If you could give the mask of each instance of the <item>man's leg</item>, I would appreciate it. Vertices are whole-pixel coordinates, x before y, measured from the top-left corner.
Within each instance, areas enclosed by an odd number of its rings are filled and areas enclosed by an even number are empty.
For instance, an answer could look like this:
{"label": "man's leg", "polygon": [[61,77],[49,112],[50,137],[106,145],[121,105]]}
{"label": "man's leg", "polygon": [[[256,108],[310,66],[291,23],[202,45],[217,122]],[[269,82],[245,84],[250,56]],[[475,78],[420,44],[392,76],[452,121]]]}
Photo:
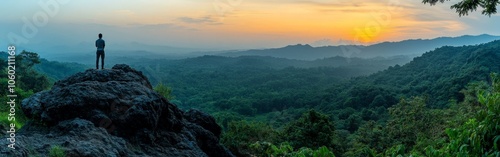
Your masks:
{"label": "man's leg", "polygon": [[102,65],[101,69],[104,69],[104,65],[105,53],[104,51],[101,52],[102,58],[101,56],[102,62],[101,61]]}
{"label": "man's leg", "polygon": [[100,55],[99,51],[96,51],[96,69],[98,69],[99,63],[99,55]]}

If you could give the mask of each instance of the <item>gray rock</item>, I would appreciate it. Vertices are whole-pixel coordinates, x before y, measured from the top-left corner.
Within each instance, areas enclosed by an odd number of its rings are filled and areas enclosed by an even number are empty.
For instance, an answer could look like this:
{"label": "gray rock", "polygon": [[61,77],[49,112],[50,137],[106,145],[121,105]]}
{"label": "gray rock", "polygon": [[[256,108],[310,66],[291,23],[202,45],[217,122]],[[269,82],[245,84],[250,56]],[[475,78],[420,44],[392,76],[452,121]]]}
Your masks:
{"label": "gray rock", "polygon": [[[21,106],[25,114],[35,122],[26,124],[19,132],[16,138],[18,149],[12,151],[5,147],[0,147],[0,157],[13,152],[17,156],[25,156],[33,154],[47,155],[51,145],[59,145],[70,156],[215,156],[234,156],[219,143],[220,129],[213,117],[200,111],[194,110],[184,113],[159,94],[152,90],[151,84],[142,73],[131,68],[127,65],[115,65],[112,69],[100,70],[91,69],[74,75],[55,83],[51,90],[37,93],[22,101]],[[7,140],[1,140],[0,144],[7,145]]]}
{"label": "gray rock", "polygon": [[205,113],[195,109],[188,110],[190,111],[184,113],[185,118],[190,122],[194,123],[202,127],[207,130],[211,131],[215,136],[219,138],[222,130],[222,128],[216,123],[215,118]]}
{"label": "gray rock", "polygon": [[[72,120],[63,121],[54,127],[49,129],[39,126],[30,125],[29,130],[25,129],[16,136],[16,150],[4,149],[0,149],[0,156],[38,156],[36,155],[44,156],[48,154],[52,147],[58,146],[64,150],[67,156],[107,156],[112,157],[125,156],[133,153],[128,150],[124,139],[114,136],[109,135],[105,129],[93,126],[95,125],[91,122],[86,120],[76,118]],[[9,143],[5,140],[1,140],[0,144],[5,145]]]}

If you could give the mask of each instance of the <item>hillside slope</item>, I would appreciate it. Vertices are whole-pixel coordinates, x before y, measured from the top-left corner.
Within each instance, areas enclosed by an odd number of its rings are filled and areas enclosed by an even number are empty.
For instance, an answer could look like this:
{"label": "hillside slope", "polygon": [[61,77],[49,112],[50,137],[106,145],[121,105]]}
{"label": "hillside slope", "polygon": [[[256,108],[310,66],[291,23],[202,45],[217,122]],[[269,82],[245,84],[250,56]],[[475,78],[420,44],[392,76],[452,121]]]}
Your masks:
{"label": "hillside slope", "polygon": [[[402,66],[394,66],[382,71],[366,77],[360,77],[350,80],[350,83],[343,86],[332,87],[326,97],[334,108],[339,106],[360,108],[380,106],[382,105],[387,106],[393,105],[396,101],[389,101],[393,104],[378,101],[389,99],[396,100],[402,97],[421,96],[427,97],[428,104],[433,107],[445,107],[450,100],[458,101],[462,101],[464,97],[460,92],[469,82],[488,80],[490,72],[500,72],[500,41],[494,41],[489,43],[473,46],[463,46],[457,47],[445,46],[426,53],[419,57],[414,58],[411,62]],[[373,92],[378,90],[387,91],[385,92]],[[376,97],[382,97],[385,99],[379,99]]]}

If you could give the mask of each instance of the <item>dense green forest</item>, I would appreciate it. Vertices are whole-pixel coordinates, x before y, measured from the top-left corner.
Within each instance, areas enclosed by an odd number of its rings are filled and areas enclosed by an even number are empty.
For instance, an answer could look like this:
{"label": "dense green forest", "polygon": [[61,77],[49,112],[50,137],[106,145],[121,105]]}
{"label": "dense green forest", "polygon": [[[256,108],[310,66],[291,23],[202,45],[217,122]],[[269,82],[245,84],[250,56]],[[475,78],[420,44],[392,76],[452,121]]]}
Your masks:
{"label": "dense green forest", "polygon": [[[494,156],[500,155],[500,130],[499,126],[500,114],[500,77],[494,73],[500,72],[500,40],[480,45],[455,47],[445,46],[426,53],[403,65],[404,59],[397,58],[385,59],[367,59],[335,57],[312,61],[291,60],[268,57],[229,57],[207,56],[178,60],[162,60],[132,61],[128,64],[144,72],[153,83],[158,85],[155,89],[168,96],[171,101],[183,109],[196,108],[212,114],[224,129],[222,141],[237,156],[312,156],[316,155],[333,156]],[[30,87],[30,80],[43,78],[48,82],[54,81],[89,67],[74,63],[61,63],[40,59],[38,64],[27,64],[27,72],[32,78],[21,80],[22,84],[18,90],[27,91],[27,95],[47,88],[49,83],[37,84],[42,87]]]}
{"label": "dense green forest", "polygon": [[[474,118],[477,110],[485,111],[485,107],[478,102],[477,93],[481,91],[493,91],[486,84],[491,83],[490,73],[500,71],[498,52],[500,41],[480,45],[455,47],[445,46],[426,53],[403,66],[396,65],[368,76],[359,76],[368,74],[361,68],[350,69],[355,65],[343,66],[324,66],[273,68],[266,67],[261,63],[250,62],[238,64],[225,64],[220,57],[208,56],[193,59],[195,67],[187,63],[177,66],[160,66],[159,80],[173,88],[172,94],[177,98],[172,101],[184,108],[197,108],[212,113],[226,130],[223,142],[235,153],[242,156],[258,153],[265,145],[271,155],[274,150],[282,153],[287,151],[291,154],[303,147],[316,149],[324,145],[338,156],[369,156],[406,154],[430,156],[431,151],[445,153],[445,147],[451,136],[448,130],[457,127]],[[142,71],[154,71],[154,65],[141,64]],[[314,117],[323,117],[324,122],[320,122]]]}

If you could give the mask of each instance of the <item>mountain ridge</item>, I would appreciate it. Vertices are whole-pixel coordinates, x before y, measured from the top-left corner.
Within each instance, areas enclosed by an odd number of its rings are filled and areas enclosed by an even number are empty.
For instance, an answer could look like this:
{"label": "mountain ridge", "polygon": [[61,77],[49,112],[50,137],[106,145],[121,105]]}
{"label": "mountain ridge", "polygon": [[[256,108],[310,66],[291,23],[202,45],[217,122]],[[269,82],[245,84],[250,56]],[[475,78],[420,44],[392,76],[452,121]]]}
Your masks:
{"label": "mountain ridge", "polygon": [[231,57],[251,55],[262,56],[269,56],[281,58],[308,60],[312,60],[336,56],[368,58],[381,57],[390,57],[399,55],[403,55],[411,57],[415,57],[441,46],[451,46],[474,45],[489,42],[500,39],[500,36],[496,36],[485,34],[475,36],[471,35],[467,35],[456,37],[440,37],[432,39],[411,39],[395,42],[383,42],[371,45],[363,46],[365,45],[349,45],[329,46],[313,47],[307,44],[303,44],[289,45],[281,48],[259,49],[255,49],[240,51],[225,52],[218,55],[227,56],[233,56]]}

